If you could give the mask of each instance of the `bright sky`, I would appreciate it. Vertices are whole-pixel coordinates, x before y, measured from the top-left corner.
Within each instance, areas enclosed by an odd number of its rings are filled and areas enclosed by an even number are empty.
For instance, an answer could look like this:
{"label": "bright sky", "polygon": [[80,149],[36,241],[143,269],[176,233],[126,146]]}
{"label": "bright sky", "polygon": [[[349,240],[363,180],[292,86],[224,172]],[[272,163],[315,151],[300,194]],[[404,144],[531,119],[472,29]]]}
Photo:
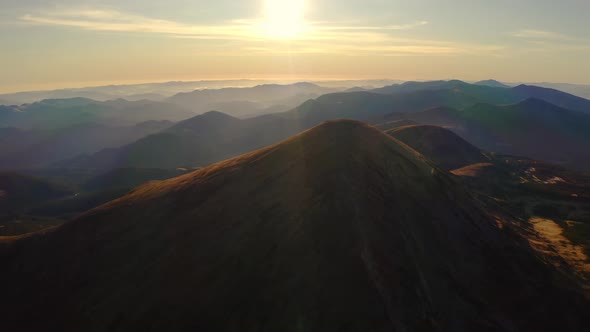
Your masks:
{"label": "bright sky", "polygon": [[435,79],[456,78],[470,80],[493,78],[506,81],[546,81],[590,84],[590,0],[584,0],[333,0],[58,0],[0,0],[0,92],[119,83],[176,80],[252,78],[303,79],[361,79],[380,78],[403,79]]}

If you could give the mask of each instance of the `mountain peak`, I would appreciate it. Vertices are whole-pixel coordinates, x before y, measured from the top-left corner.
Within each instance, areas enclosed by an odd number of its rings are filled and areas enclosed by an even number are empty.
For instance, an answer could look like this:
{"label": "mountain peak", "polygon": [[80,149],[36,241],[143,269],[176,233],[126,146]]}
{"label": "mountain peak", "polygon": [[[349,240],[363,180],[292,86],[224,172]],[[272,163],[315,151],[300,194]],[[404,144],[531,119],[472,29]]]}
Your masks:
{"label": "mountain peak", "polygon": [[217,111],[211,111],[201,114],[180,122],[167,130],[171,132],[176,131],[187,131],[196,132],[204,130],[212,130],[223,127],[229,124],[242,122],[241,120],[221,112]]}
{"label": "mountain peak", "polygon": [[[398,160],[401,163],[410,163],[403,168],[419,170],[425,174],[429,174],[431,167],[422,156],[403,144],[393,140],[378,129],[367,124],[356,120],[341,119],[328,121],[274,145],[224,161],[217,163],[212,166],[188,175],[184,178],[179,178],[180,183],[188,184],[198,182],[203,173],[209,174],[212,170],[242,169],[242,165],[250,165],[261,163],[264,158],[271,155],[277,158],[287,158],[282,162],[289,164],[288,160],[293,159],[309,160],[309,166],[317,164],[318,169],[334,167],[331,171],[326,173],[336,174],[341,164],[353,165],[359,157],[365,155],[370,159],[369,154],[386,146],[389,151],[396,151],[396,155],[404,157]],[[274,160],[273,165],[265,165],[259,167],[270,170],[283,168],[282,164]],[[173,179],[166,185],[174,189],[179,182]],[[158,188],[164,184],[157,184]],[[145,190],[151,191],[150,187]]]}
{"label": "mountain peak", "polygon": [[479,81],[473,84],[478,85],[491,87],[504,88],[510,88],[510,86],[493,79],[487,79],[489,80],[485,80]]}
{"label": "mountain peak", "polygon": [[222,112],[221,112],[213,110],[211,111],[209,111],[202,114],[200,116],[204,118],[217,119],[237,119],[235,118]]}

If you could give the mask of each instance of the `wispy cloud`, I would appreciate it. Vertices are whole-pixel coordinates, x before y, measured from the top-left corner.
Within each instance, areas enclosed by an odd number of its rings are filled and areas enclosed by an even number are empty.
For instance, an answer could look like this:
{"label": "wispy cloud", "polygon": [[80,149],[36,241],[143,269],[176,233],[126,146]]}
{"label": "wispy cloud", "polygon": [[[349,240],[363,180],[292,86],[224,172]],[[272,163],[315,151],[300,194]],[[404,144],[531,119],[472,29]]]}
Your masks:
{"label": "wispy cloud", "polygon": [[[362,55],[374,54],[390,56],[417,55],[492,54],[502,48],[494,45],[479,45],[455,43],[446,41],[403,38],[397,36],[402,32],[423,27],[429,24],[426,20],[396,25],[372,26],[368,25],[338,24],[327,22],[308,22],[299,36],[288,41],[288,47],[282,47],[283,42],[277,40],[269,44],[269,37],[265,34],[264,20],[250,19],[235,20],[215,25],[197,25],[136,15],[113,10],[93,9],[69,9],[56,12],[44,12],[44,14],[26,14],[19,19],[27,24],[76,28],[94,31],[140,33],[149,33],[181,38],[216,41],[234,41],[243,43],[241,50],[255,54],[284,53]],[[213,48],[209,47],[209,52],[214,52]]]}
{"label": "wispy cloud", "polygon": [[22,16],[21,20],[30,24],[41,25],[73,27],[97,31],[126,32],[153,33],[172,35],[185,36],[200,37],[204,39],[229,37],[234,38],[250,34],[250,32],[246,30],[250,27],[247,24],[240,22],[215,26],[192,25],[166,20],[150,18],[142,16],[124,13],[112,10],[94,10],[87,9],[83,10],[68,10],[41,15],[29,14]]}
{"label": "wispy cloud", "polygon": [[[430,23],[427,21],[418,21],[413,23],[398,25],[374,26],[357,26],[353,25],[347,26],[330,26],[332,25],[320,26],[317,28],[320,30],[330,30],[334,31],[351,30],[363,31],[370,30],[410,30],[424,26]],[[328,22],[324,22],[324,24],[329,24]],[[321,22],[316,23],[321,25]]]}
{"label": "wispy cloud", "polygon": [[562,34],[556,32],[540,30],[530,29],[523,29],[513,33],[512,36],[525,39],[539,40],[570,41],[575,39],[575,38]]}
{"label": "wispy cloud", "polygon": [[522,40],[523,42],[520,46],[520,50],[528,53],[533,52],[552,53],[556,53],[576,51],[586,51],[590,49],[590,40],[588,39],[567,35],[551,31],[531,29],[525,29],[512,33],[511,35]]}

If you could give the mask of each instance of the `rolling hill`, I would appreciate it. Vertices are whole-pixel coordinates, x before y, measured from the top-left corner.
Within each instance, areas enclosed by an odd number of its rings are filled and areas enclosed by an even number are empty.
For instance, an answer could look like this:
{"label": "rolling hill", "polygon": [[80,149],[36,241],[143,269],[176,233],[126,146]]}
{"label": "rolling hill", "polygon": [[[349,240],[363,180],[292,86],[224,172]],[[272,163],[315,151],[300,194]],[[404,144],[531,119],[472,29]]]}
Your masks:
{"label": "rolling hill", "polygon": [[573,169],[584,170],[590,170],[590,149],[590,116],[584,113],[567,110],[537,99],[528,99],[520,103],[502,106],[483,104],[478,104],[463,110],[459,110],[448,108],[440,108],[409,114],[391,114],[386,122],[396,119],[409,119],[420,123],[446,127],[450,128],[466,140],[483,150],[528,157],[533,159],[566,166]]}
{"label": "rolling hill", "polygon": [[387,130],[387,134],[403,142],[435,162],[441,167],[447,170],[453,170],[465,166],[478,163],[488,162],[489,158],[484,155],[481,151],[451,131],[442,127],[423,125],[410,125]]}
{"label": "rolling hill", "polygon": [[372,127],[353,121],[337,121],[324,124],[281,143],[170,180],[147,184],[122,198],[98,208],[58,228],[26,237],[0,239],[0,255],[4,265],[0,283],[8,286],[0,299],[3,326],[9,329],[59,331],[101,330],[120,331],[166,330],[183,331],[340,331],[351,328],[360,331],[422,330],[453,331],[528,331],[541,329],[579,331],[589,328],[588,304],[575,285],[542,260],[503,212],[477,202],[447,173],[437,169],[416,152]]}

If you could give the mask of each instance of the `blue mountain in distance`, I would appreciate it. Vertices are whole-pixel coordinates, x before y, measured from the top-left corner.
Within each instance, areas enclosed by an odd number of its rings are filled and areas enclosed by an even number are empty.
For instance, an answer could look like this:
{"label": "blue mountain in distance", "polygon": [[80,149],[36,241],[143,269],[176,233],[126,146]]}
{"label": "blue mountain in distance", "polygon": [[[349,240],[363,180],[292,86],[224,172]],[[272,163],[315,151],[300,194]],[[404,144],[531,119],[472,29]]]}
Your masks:
{"label": "blue mountain in distance", "polygon": [[[520,88],[505,89],[474,85],[459,81],[438,81],[423,83],[415,82],[391,86],[376,93],[367,91],[329,94],[307,101],[291,111],[246,119],[239,119],[213,112],[187,120],[160,133],[146,137],[122,148],[106,150],[93,155],[59,163],[60,167],[93,168],[145,167],[154,168],[201,167],[237,154],[251,151],[276,142],[330,119],[349,118],[377,124],[405,117],[423,124],[441,125],[437,119],[446,116],[445,107],[458,111],[482,105],[518,105],[510,107],[526,110],[531,119],[523,122],[508,121],[516,133],[522,129],[522,135],[535,137],[539,134],[538,130],[528,132],[524,129],[543,118],[535,118],[535,110],[554,107],[546,101],[535,102],[524,96],[529,92],[537,94],[545,90],[541,88],[524,89]],[[544,161],[571,164],[574,159],[564,157],[563,151],[578,151],[575,156],[585,160],[583,150],[579,149],[586,141],[577,141],[574,136],[565,134],[561,128],[586,126],[590,119],[581,112],[568,111],[562,112],[562,108],[554,106],[555,110],[541,113],[551,117],[554,124],[547,128],[546,134],[561,137],[558,141],[573,149],[552,149],[541,147],[529,150],[523,147],[515,150],[515,145],[488,144],[494,136],[481,139],[481,135],[493,135],[489,130],[482,130],[476,141],[471,141],[472,136],[463,137],[478,147],[493,151],[518,154],[537,158]],[[559,101],[563,104],[585,107],[585,102],[580,102],[579,98],[565,93],[547,94],[544,99]],[[482,123],[471,121],[464,131],[477,133]],[[585,162],[578,165],[576,169],[590,169],[590,165]],[[459,117],[451,123],[458,127],[463,119]],[[404,115],[415,113],[418,119]],[[555,129],[559,134],[551,132]],[[590,111],[590,106],[584,110]]]}

